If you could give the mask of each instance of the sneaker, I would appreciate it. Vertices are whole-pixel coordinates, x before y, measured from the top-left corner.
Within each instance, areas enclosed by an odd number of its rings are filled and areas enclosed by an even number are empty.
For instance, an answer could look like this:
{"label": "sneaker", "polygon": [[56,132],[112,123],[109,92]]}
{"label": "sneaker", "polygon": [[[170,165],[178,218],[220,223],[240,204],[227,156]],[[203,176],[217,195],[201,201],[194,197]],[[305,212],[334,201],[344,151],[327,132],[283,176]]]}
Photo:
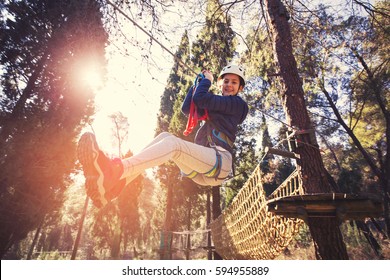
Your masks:
{"label": "sneaker", "polygon": [[95,135],[91,133],[84,133],[79,140],[77,152],[79,160],[83,167],[84,175],[86,179],[85,184],[87,196],[91,199],[96,207],[100,208],[104,206],[119,195],[125,186],[125,179],[120,180],[120,177],[123,172],[123,166],[120,159],[109,159],[99,148],[96,141]]}

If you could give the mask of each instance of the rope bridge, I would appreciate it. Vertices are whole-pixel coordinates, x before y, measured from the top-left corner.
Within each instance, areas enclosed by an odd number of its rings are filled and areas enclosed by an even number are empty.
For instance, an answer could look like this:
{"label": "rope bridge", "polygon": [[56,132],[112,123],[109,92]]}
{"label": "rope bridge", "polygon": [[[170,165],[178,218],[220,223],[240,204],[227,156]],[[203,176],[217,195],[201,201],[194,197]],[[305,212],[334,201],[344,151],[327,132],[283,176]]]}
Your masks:
{"label": "rope bridge", "polygon": [[[267,211],[267,200],[262,186],[260,165],[258,165],[248,180],[240,191],[236,196],[230,206],[215,220],[210,225],[214,245],[218,253],[225,259],[273,259],[277,256],[285,249],[304,222],[300,219],[292,218],[286,218]],[[298,172],[294,171],[270,196],[269,199],[302,194],[303,192],[299,182]]]}

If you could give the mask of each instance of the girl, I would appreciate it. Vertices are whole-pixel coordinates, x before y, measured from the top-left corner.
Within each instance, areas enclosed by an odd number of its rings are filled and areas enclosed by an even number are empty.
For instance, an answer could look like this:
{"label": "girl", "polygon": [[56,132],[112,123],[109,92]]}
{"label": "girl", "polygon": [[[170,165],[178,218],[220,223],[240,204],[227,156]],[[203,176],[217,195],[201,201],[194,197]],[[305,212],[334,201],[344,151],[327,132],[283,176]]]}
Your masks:
{"label": "girl", "polygon": [[[146,169],[162,164],[170,160],[174,161],[181,171],[183,175],[188,177],[198,184],[205,186],[218,186],[228,177],[232,169],[233,144],[235,139],[238,125],[244,121],[248,112],[248,107],[245,101],[237,95],[245,86],[244,70],[239,66],[235,65],[227,65],[218,76],[218,84],[222,95],[214,95],[208,91],[213,81],[213,75],[209,70],[202,71],[204,78],[198,84],[195,90],[190,89],[182,105],[182,112],[192,118],[198,115],[206,121],[199,129],[195,138],[195,143],[191,143],[166,132],[160,134],[146,147],[138,154],[125,159],[110,159],[99,149],[94,134],[90,133],[83,134],[78,145],[78,156],[83,169],[86,180],[85,184],[87,193],[97,207],[103,207],[110,201],[118,196],[125,186],[139,175]],[[187,128],[185,135],[189,133],[191,129]]]}

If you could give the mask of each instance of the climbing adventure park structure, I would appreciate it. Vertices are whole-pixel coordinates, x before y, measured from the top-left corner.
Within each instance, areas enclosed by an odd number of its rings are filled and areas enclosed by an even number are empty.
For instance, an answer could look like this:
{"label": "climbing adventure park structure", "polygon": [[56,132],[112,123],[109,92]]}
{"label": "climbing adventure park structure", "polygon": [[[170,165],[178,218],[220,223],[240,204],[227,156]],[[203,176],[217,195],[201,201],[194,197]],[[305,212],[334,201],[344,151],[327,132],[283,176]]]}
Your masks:
{"label": "climbing adventure park structure", "polygon": [[286,124],[288,128],[287,139],[289,146],[289,151],[284,151],[269,147],[267,152],[295,159],[297,168],[269,197],[265,196],[262,183],[259,165],[241,189],[229,207],[225,209],[219,217],[210,223],[211,234],[215,251],[224,259],[273,259],[283,251],[298,232],[300,226],[304,223],[308,225],[314,244],[316,259],[348,259],[347,249],[340,228],[341,221],[353,219],[362,220],[367,217],[377,217],[383,215],[384,207],[382,199],[373,195],[360,194],[356,195],[340,193],[337,186],[325,168],[315,134],[315,129],[312,124],[306,107],[302,83],[292,49],[292,40],[288,21],[289,17],[288,13],[282,2],[278,0],[265,0],[265,5],[272,35],[276,62],[280,72],[276,75],[281,85],[280,95],[286,117]]}
{"label": "climbing adventure park structure", "polygon": [[224,259],[274,259],[288,246],[303,224],[309,217],[324,218],[333,218],[341,222],[346,219],[359,219],[367,217],[375,217],[383,214],[383,205],[381,200],[376,196],[353,195],[336,193],[312,194],[304,194],[297,170],[292,173],[270,196],[266,197],[262,184],[260,166],[257,166],[249,179],[230,205],[219,218],[213,221],[210,225],[215,249]]}

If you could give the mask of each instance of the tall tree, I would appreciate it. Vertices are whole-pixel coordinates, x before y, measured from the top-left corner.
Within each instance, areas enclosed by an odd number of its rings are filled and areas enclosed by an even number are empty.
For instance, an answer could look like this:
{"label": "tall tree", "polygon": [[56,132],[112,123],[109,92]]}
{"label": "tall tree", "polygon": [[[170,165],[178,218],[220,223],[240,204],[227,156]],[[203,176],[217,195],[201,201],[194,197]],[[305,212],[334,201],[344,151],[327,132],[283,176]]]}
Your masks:
{"label": "tall tree", "polygon": [[358,71],[354,71],[351,81],[351,92],[353,97],[352,102],[355,111],[350,114],[350,122],[348,125],[341,118],[335,105],[324,87],[322,89],[337,117],[338,121],[342,126],[350,137],[370,168],[372,173],[378,178],[378,183],[383,192],[385,211],[384,211],[387,230],[387,235],[390,236],[390,213],[389,209],[390,197],[390,120],[389,89],[388,85],[389,77],[389,66],[390,60],[387,54],[389,50],[390,32],[384,27],[389,25],[390,19],[390,15],[387,10],[389,1],[379,1],[373,12],[369,13],[369,17],[365,18],[357,16],[351,16],[348,20],[344,22],[345,32],[356,31],[353,37],[348,43],[346,49],[350,56],[358,65]]}
{"label": "tall tree", "polygon": [[[310,131],[311,135],[307,135],[303,141],[309,145],[304,145],[297,147],[295,152],[300,155],[300,159],[297,160],[298,170],[301,176],[302,184],[305,193],[315,193],[332,192],[334,188],[325,169],[319,149],[315,147],[313,140],[314,133],[312,124],[308,114],[305,102],[302,81],[299,75],[295,58],[294,58],[292,49],[290,27],[288,22],[289,16],[285,7],[280,0],[267,0],[265,3],[271,27],[274,43],[275,58],[277,59],[280,70],[280,76],[283,82],[283,87],[281,95],[283,106],[285,112],[288,126],[306,131]],[[308,217],[308,223],[315,247],[315,251],[317,259],[348,259],[347,252],[338,223],[337,219],[331,218],[316,218]]]}
{"label": "tall tree", "polygon": [[[383,54],[388,52],[389,33],[384,26],[388,25],[389,15],[385,8],[389,1],[378,1],[375,6],[366,6],[361,2],[356,2],[368,9],[367,14],[354,12],[346,15],[335,16],[328,13],[326,7],[320,5],[315,12],[315,17],[295,21],[304,23],[295,25],[295,38],[301,38],[295,42],[295,52],[298,59],[307,95],[308,104],[316,114],[316,129],[324,135],[331,135],[343,140],[332,144],[332,140],[323,139],[332,156],[333,166],[333,175],[339,176],[340,182],[344,187],[347,174],[355,174],[354,178],[361,178],[361,183],[355,182],[353,191],[350,186],[345,191],[361,192],[366,191],[378,193],[382,193],[385,207],[385,218],[388,234],[390,226],[388,184],[389,186],[388,167],[389,118],[388,97],[388,71],[389,57]],[[344,142],[342,146],[339,142]]]}
{"label": "tall tree", "polygon": [[199,32],[197,36],[197,40],[192,44],[192,52],[194,65],[198,67],[199,70],[208,69],[217,74],[231,61],[236,51],[236,47],[237,43],[235,39],[235,34],[232,28],[231,18],[221,9],[222,6],[219,0],[207,0],[206,15],[204,26]]}
{"label": "tall tree", "polygon": [[93,104],[89,101],[93,95],[92,87],[82,79],[83,73],[79,71],[90,64],[90,71],[96,71],[103,75],[105,64],[104,49],[107,42],[107,35],[103,27],[99,1],[65,1],[57,2],[41,0],[43,1],[3,1],[1,14],[0,61],[2,65],[1,80],[2,90],[0,94],[0,148],[2,152],[0,156],[1,214],[0,257],[16,242],[26,237],[27,233],[38,227],[45,215],[61,205],[63,193],[69,173],[73,170],[75,161],[75,139],[93,111]]}
{"label": "tall tree", "polygon": [[[220,5],[219,1],[207,1],[206,14],[206,21],[205,25],[199,33],[196,42],[193,43],[192,50],[192,65],[195,65],[194,69],[203,69],[207,68],[212,70],[216,73],[220,71],[222,66],[227,64],[233,55],[235,46],[233,42],[234,34],[231,28],[231,22],[220,9]],[[181,104],[191,84],[187,82],[194,78],[188,75],[185,78],[186,86],[181,88],[181,91],[175,100],[173,115],[169,125],[169,131],[183,138],[182,133],[184,129],[186,121],[180,111]],[[163,175],[163,182],[167,182],[168,188],[173,188],[174,185],[180,185],[178,169],[174,166],[171,166],[173,173],[165,169]],[[170,219],[168,210],[171,208],[171,204],[180,205],[195,205],[195,201],[192,203],[180,203],[179,198],[183,198],[181,194],[183,187],[179,187],[173,192],[169,191],[169,194],[175,195],[176,199],[169,198],[167,208],[167,218]],[[219,201],[214,216],[218,216],[220,212],[219,197],[219,189],[216,189],[217,192],[214,201]],[[188,192],[189,185],[193,185],[191,188],[196,192],[194,184],[186,184],[186,189]],[[193,134],[184,140],[193,141]],[[188,193],[187,196],[193,199],[196,197]],[[188,227],[189,223],[188,220],[182,224]],[[191,213],[188,211],[179,211],[176,213]],[[172,229],[173,221],[169,220],[170,227]],[[185,45],[189,47],[188,38]],[[169,114],[163,117],[169,119]],[[181,215],[176,215],[176,218],[180,218]],[[163,168],[169,168],[168,164]],[[171,95],[169,100],[172,100]],[[164,103],[169,104],[169,102]]]}

